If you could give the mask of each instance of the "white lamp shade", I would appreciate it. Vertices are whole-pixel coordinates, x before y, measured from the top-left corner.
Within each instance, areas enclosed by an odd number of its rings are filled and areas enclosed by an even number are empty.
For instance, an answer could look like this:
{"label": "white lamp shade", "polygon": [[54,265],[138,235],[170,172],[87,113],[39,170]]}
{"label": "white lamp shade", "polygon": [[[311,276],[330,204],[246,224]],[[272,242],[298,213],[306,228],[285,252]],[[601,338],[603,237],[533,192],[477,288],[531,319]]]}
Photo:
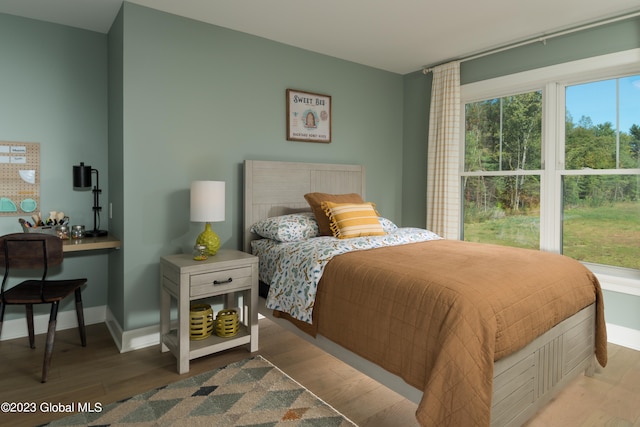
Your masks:
{"label": "white lamp shade", "polygon": [[225,220],[225,181],[193,181],[191,184],[190,209],[190,220],[194,222],[216,222]]}

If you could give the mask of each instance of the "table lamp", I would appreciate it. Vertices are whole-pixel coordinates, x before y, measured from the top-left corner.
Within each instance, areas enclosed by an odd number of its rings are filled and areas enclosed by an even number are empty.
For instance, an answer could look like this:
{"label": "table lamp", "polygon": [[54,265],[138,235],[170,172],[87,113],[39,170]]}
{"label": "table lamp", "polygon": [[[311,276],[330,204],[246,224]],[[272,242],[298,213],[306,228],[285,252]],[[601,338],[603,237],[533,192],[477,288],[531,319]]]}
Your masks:
{"label": "table lamp", "polygon": [[221,181],[193,181],[191,184],[190,207],[190,220],[193,222],[206,222],[205,229],[197,238],[196,244],[205,246],[209,255],[215,255],[220,247],[220,241],[218,236],[211,228],[210,222],[219,222],[225,220],[225,182]]}
{"label": "table lamp", "polygon": [[109,233],[105,230],[98,230],[99,224],[101,207],[99,205],[99,195],[102,191],[99,187],[99,177],[98,170],[84,164],[82,161],[79,165],[73,165],[73,187],[77,190],[83,190],[91,188],[92,184],[91,174],[95,172],[96,178],[96,184],[92,189],[94,202],[93,210],[94,214],[94,225],[93,230],[87,230],[85,234],[89,237],[105,236]]}

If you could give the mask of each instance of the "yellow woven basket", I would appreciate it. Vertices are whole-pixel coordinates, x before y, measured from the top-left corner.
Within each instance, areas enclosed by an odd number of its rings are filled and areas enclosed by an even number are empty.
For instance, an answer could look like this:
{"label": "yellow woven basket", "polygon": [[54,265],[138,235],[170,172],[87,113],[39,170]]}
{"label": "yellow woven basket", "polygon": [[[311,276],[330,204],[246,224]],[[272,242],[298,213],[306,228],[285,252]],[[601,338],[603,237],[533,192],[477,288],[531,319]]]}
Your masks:
{"label": "yellow woven basket", "polygon": [[193,304],[190,308],[190,340],[202,340],[212,335],[214,323],[212,306],[204,304]]}
{"label": "yellow woven basket", "polygon": [[238,332],[239,328],[239,322],[238,311],[235,309],[226,309],[219,311],[216,317],[215,326],[216,335],[223,337],[231,337],[235,336]]}

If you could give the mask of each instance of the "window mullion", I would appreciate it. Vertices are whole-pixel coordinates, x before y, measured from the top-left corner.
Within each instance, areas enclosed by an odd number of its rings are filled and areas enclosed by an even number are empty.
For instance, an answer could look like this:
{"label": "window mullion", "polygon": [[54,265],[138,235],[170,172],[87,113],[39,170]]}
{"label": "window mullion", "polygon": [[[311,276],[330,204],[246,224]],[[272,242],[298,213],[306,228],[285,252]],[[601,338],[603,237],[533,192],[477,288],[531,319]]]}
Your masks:
{"label": "window mullion", "polygon": [[543,169],[541,176],[540,227],[540,249],[548,252],[561,253],[561,176],[557,171],[562,161],[564,134],[564,105],[564,97],[560,86],[554,83],[547,83],[543,91],[543,139],[542,143]]}

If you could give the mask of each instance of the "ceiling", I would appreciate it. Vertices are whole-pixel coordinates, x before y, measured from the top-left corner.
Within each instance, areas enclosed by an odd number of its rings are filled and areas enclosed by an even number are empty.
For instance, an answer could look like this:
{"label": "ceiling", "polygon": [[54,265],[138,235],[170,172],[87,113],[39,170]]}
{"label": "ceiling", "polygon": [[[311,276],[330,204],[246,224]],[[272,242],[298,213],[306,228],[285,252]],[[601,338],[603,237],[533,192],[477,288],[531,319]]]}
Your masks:
{"label": "ceiling", "polygon": [[[247,33],[346,60],[401,74],[413,72],[422,68],[525,40],[542,37],[551,33],[602,20],[640,11],[640,2],[636,0],[587,1],[583,0],[538,0],[534,1],[502,0],[324,0],[315,2],[298,0],[128,0],[133,3]],[[123,0],[0,0],[0,12],[107,33],[121,5]]]}

